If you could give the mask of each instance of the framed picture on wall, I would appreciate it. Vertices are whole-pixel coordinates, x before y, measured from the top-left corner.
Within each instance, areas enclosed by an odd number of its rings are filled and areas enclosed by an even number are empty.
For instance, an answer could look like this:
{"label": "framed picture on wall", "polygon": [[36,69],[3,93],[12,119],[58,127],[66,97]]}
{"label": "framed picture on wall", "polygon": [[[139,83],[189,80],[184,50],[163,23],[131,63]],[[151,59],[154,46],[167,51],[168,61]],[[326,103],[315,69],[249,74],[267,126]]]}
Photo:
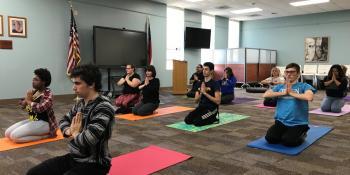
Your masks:
{"label": "framed picture on wall", "polygon": [[304,42],[305,50],[305,54],[304,59],[305,57],[305,63],[324,63],[329,62],[329,58],[328,53],[329,52],[328,47],[329,42],[328,37],[307,37]]}
{"label": "framed picture on wall", "polygon": [[4,35],[3,24],[3,17],[4,16],[0,15],[0,36],[3,36]]}
{"label": "framed picture on wall", "polygon": [[8,32],[10,37],[27,37],[27,19],[23,17],[20,17],[8,16]]}

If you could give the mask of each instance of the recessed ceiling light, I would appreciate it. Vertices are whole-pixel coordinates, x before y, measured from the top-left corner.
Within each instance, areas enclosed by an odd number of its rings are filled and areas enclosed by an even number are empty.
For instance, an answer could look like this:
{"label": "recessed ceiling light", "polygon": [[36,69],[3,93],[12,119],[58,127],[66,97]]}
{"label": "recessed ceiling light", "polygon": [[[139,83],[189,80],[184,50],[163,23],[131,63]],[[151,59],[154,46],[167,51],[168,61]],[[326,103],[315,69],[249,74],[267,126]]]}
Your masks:
{"label": "recessed ceiling light", "polygon": [[330,1],[331,0],[307,0],[303,1],[299,1],[290,3],[290,5],[295,6],[302,6],[315,4],[326,3]]}
{"label": "recessed ceiling light", "polygon": [[251,8],[247,9],[244,9],[231,11],[232,13],[237,14],[241,14],[255,12],[262,11],[262,9],[258,8]]}
{"label": "recessed ceiling light", "polygon": [[204,0],[187,0],[185,1],[194,2],[199,2]]}

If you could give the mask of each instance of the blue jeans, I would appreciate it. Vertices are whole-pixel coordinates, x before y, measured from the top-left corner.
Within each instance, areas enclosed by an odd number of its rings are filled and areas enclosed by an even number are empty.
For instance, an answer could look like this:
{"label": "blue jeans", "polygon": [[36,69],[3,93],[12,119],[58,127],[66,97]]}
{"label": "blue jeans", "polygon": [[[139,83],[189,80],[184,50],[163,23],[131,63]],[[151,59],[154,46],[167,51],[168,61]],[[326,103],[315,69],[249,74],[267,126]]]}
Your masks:
{"label": "blue jeans", "polygon": [[339,113],[341,112],[341,108],[344,106],[345,102],[346,101],[342,98],[338,97],[332,97],[326,96],[323,100],[321,104],[321,110],[324,112],[330,112]]}

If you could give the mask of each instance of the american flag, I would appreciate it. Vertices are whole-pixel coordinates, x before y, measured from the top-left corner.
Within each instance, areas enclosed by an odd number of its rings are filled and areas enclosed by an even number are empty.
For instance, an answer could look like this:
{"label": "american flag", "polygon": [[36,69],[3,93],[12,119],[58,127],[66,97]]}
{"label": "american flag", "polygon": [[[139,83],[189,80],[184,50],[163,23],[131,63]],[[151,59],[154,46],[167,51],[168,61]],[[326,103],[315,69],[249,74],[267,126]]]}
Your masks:
{"label": "american flag", "polygon": [[67,75],[70,75],[72,71],[79,63],[81,59],[80,55],[79,42],[78,34],[75,20],[73,12],[73,10],[71,7],[71,18],[70,31],[69,46],[67,62]]}
{"label": "american flag", "polygon": [[147,39],[147,61],[148,65],[150,65],[152,60],[152,46],[151,35],[150,24],[149,17],[147,17],[146,24],[146,33],[147,37],[146,35]]}

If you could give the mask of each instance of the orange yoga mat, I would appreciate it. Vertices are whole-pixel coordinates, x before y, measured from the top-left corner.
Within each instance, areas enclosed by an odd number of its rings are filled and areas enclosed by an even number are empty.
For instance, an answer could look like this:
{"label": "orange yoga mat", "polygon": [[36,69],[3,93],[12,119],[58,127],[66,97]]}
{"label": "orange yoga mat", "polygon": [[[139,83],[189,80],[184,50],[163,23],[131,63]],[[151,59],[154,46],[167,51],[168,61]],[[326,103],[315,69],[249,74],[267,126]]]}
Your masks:
{"label": "orange yoga mat", "polygon": [[0,151],[4,151],[13,149],[25,147],[39,144],[49,142],[51,142],[63,139],[64,138],[60,130],[57,130],[57,136],[54,138],[50,138],[36,141],[32,142],[24,143],[15,143],[10,140],[7,138],[0,138]]}
{"label": "orange yoga mat", "polygon": [[168,114],[174,113],[181,112],[189,110],[193,110],[193,108],[186,107],[180,106],[171,106],[173,107],[169,107],[161,108],[157,109],[154,114],[146,116],[139,116],[132,114],[128,114],[116,115],[117,118],[126,119],[126,120],[130,120],[134,121],[139,120],[150,118],[151,118]]}

